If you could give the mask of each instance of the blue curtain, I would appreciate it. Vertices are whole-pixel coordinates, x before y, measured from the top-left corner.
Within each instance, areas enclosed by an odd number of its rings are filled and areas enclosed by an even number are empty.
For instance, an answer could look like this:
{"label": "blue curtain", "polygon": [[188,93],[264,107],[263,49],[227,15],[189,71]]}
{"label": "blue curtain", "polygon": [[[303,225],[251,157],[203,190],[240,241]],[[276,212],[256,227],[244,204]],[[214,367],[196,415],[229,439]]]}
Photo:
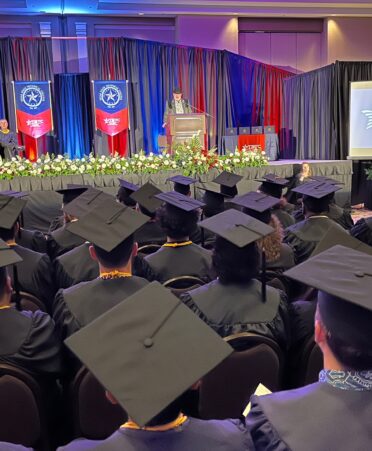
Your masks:
{"label": "blue curtain", "polygon": [[91,106],[90,83],[88,74],[59,74],[55,76],[55,100],[56,110],[55,112],[57,133],[59,138],[59,153],[67,155],[71,158],[80,158],[90,153],[92,146],[92,121]]}

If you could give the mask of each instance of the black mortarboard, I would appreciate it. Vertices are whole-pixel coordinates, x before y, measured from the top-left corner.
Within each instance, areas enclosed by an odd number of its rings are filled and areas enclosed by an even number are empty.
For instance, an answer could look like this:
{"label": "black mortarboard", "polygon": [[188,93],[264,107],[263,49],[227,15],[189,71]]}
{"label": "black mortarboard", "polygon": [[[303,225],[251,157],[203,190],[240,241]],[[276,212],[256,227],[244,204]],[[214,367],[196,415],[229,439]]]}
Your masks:
{"label": "black mortarboard", "polygon": [[59,190],[56,190],[56,192],[62,195],[63,195],[63,204],[66,205],[73,201],[73,200],[77,198],[89,188],[89,186],[85,186],[70,184],[70,187],[68,184],[67,188]]}
{"label": "black mortarboard", "polygon": [[372,255],[372,247],[351,236],[348,232],[336,223],[330,227],[311,255],[312,257],[321,253],[333,247],[334,246],[339,245]]}
{"label": "black mortarboard", "polygon": [[243,212],[265,223],[269,223],[271,216],[271,209],[280,202],[280,199],[271,196],[261,192],[253,192],[253,191],[240,196],[237,196],[231,200],[231,203],[238,205],[244,208]]}
{"label": "black mortarboard", "polygon": [[216,178],[212,181],[221,185],[221,193],[228,195],[228,196],[233,197],[237,195],[238,191],[236,186],[237,184],[243,177],[239,175],[225,171],[224,171],[216,177]]}
{"label": "black mortarboard", "polygon": [[264,193],[277,198],[281,198],[282,194],[283,188],[289,184],[289,180],[279,177],[272,173],[264,176],[260,179],[256,179],[256,181],[262,182],[258,189],[260,191]]}
{"label": "black mortarboard", "polygon": [[326,176],[309,176],[310,179],[319,182],[325,182],[330,184],[339,185],[344,185],[344,183],[340,181],[330,178]]}
{"label": "black mortarboard", "polygon": [[118,178],[120,185],[120,187],[125,189],[129,194],[136,192],[136,191],[141,188],[137,185],[127,181],[123,179]]}
{"label": "black mortarboard", "polygon": [[284,273],[285,276],[320,290],[318,297],[318,306],[322,320],[331,337],[336,338],[348,345],[371,349],[372,337],[372,303],[371,299],[372,285],[372,256],[343,246],[338,245],[313,257]]}
{"label": "black mortarboard", "polygon": [[148,182],[130,196],[133,199],[142,207],[147,210],[150,214],[154,214],[159,207],[163,203],[159,200],[154,196],[163,192],[158,188],[149,182]]}
{"label": "black mortarboard", "polygon": [[79,219],[79,221],[73,222],[68,225],[68,230],[72,233],[79,236],[88,241],[109,252],[115,248],[148,221],[148,217],[128,207],[125,207],[111,199],[100,204],[99,208],[95,208]]}
{"label": "black mortarboard", "polygon": [[274,229],[266,224],[246,214],[234,209],[230,209],[204,220],[198,223],[199,226],[208,230],[225,239],[240,248],[256,241],[274,232]]}
{"label": "black mortarboard", "polygon": [[0,194],[0,227],[6,229],[11,229],[21,214],[21,213],[27,202],[19,197],[7,196]]}
{"label": "black mortarboard", "polygon": [[11,247],[6,244],[6,242],[0,239],[0,268],[20,262],[22,259]]}
{"label": "black mortarboard", "polygon": [[190,185],[195,183],[199,180],[190,177],[179,175],[171,177],[166,180],[174,183],[174,191],[186,195],[190,192]]}
{"label": "black mortarboard", "polygon": [[[218,213],[224,209],[224,202],[226,197],[230,197],[225,194],[221,193],[220,187],[221,186],[215,183],[212,182],[208,183],[203,183],[197,186],[198,189],[205,191],[202,200],[206,205],[203,210],[211,211],[212,212],[217,211]],[[208,217],[212,215],[207,214]]]}
{"label": "black mortarboard", "polygon": [[292,189],[293,192],[296,192],[305,196],[309,196],[309,197],[317,199],[321,199],[341,189],[341,188],[333,184],[322,182],[313,181],[311,182],[305,183],[297,187]]}
{"label": "black mortarboard", "polygon": [[9,190],[5,191],[1,191],[0,194],[1,195],[13,197],[18,198],[22,198],[28,196],[29,194],[28,192],[24,192]]}
{"label": "black mortarboard", "polygon": [[174,191],[158,194],[154,197],[168,204],[187,212],[195,210],[204,206],[205,204],[200,201],[184,195],[177,192]]}
{"label": "black mortarboard", "polygon": [[153,282],[125,300],[67,339],[65,343],[94,375],[98,380],[115,398],[126,411],[131,419],[141,426],[145,425],[194,384],[232,353],[232,348],[177,298],[157,282]]}
{"label": "black mortarboard", "polygon": [[75,199],[63,207],[64,212],[70,215],[78,218],[84,215],[91,210],[102,203],[108,201],[112,201],[114,198],[110,195],[92,187],[87,189]]}

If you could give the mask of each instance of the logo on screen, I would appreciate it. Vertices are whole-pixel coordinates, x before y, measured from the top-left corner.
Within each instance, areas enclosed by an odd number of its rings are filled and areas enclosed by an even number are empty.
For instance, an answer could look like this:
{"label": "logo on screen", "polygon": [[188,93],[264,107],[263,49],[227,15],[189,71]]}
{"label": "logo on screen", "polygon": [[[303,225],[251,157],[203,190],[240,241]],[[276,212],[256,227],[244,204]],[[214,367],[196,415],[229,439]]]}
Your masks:
{"label": "logo on screen", "polygon": [[372,110],[363,110],[362,113],[366,116],[368,120],[366,128],[368,130],[372,128]]}

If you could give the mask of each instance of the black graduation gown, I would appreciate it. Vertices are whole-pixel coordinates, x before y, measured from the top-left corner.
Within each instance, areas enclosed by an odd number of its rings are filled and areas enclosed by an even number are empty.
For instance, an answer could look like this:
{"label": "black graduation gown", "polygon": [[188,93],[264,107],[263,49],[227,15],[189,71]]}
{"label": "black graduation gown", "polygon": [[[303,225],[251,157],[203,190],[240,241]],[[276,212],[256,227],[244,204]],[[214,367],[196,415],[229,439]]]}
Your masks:
{"label": "black graduation gown", "polygon": [[275,208],[272,210],[272,214],[274,214],[282,225],[283,229],[285,229],[289,227],[294,224],[295,224],[295,221],[292,215],[288,212],[281,208]]}
{"label": "black graduation gown", "polygon": [[107,311],[148,284],[148,280],[134,276],[128,277],[104,280],[99,278],[86,282],[82,282],[67,289],[58,291],[54,301],[53,316],[59,336],[63,340]]}
{"label": "black graduation gown", "polygon": [[[66,288],[77,284],[81,282],[93,280],[99,276],[99,267],[97,262],[90,257],[89,249],[90,243],[85,243],[58,257],[54,262],[54,268],[55,282],[57,289]],[[132,268],[133,275],[144,278],[150,281],[154,281],[154,275],[148,263],[141,256],[136,256],[133,261]]]}
{"label": "black graduation gown", "polygon": [[49,226],[48,232],[49,234],[58,229],[64,225],[64,217],[62,216],[58,216],[53,218]]}
{"label": "black graduation gown", "polygon": [[[331,227],[335,227],[335,222],[323,214],[318,216],[312,216],[286,229],[285,233],[284,242],[290,245],[294,252],[296,264],[301,263],[310,257],[317,245],[323,238]],[[342,230],[343,230],[341,226],[337,226]]]}
{"label": "black graduation gown", "polygon": [[329,211],[327,214],[328,217],[333,220],[346,230],[348,230],[352,228],[354,224],[353,220],[349,212],[345,211],[346,210],[342,208],[336,204],[331,204],[329,207]]}
{"label": "black graduation gown", "polygon": [[[12,248],[21,256],[23,260],[16,264],[18,275],[19,289],[35,296],[43,302],[48,310],[49,312],[52,306],[53,300],[57,290],[56,289],[53,278],[53,269],[48,255],[39,253],[18,245],[17,245]],[[9,275],[13,278],[13,271],[9,269]]]}
{"label": "black graduation gown", "polygon": [[166,242],[167,238],[165,233],[157,221],[153,221],[151,220],[146,223],[139,229],[135,233],[135,240],[140,247],[147,244],[157,244],[161,245]]}
{"label": "black graduation gown", "polygon": [[222,337],[245,332],[256,333],[274,339],[285,350],[289,345],[290,328],[286,297],[284,293],[267,285],[267,300],[263,304],[261,293],[261,284],[257,279],[243,285],[233,284],[223,285],[217,279],[207,284],[180,296],[182,301],[196,314]]}
{"label": "black graduation gown", "polygon": [[176,247],[163,247],[156,252],[144,258],[149,264],[155,275],[156,279],[163,283],[164,282],[175,277],[190,275],[198,277],[207,282],[211,280],[215,277],[212,269],[211,252],[193,243],[188,245]]}
{"label": "black graduation gown", "polygon": [[61,344],[54,329],[54,322],[48,314],[40,311],[33,312],[23,311],[18,311],[13,308],[0,309],[0,362],[17,366],[31,373],[35,376],[57,376],[61,371],[61,359],[60,352]]}
{"label": "black graduation gown", "polygon": [[37,252],[43,253],[47,253],[47,244],[46,239],[43,233],[39,231],[33,230],[28,230],[22,228],[19,234],[16,238],[17,244]]}
{"label": "black graduation gown", "polygon": [[327,383],[318,382],[299,389],[281,392],[259,397],[254,395],[251,399],[252,407],[247,419],[247,425],[250,430],[256,451],[365,451],[371,449],[372,425],[372,391],[365,391],[345,390],[334,387]]}
{"label": "black graduation gown", "polygon": [[122,428],[116,431],[109,437],[102,441],[97,441],[82,439],[75,440],[69,444],[58,449],[60,451],[102,450],[111,451],[210,451],[253,451],[254,449],[250,435],[246,427],[238,420],[211,420],[207,421],[194,418],[189,418],[184,424],[177,428],[161,432],[157,431],[135,430]]}
{"label": "black graduation gown", "polygon": [[50,234],[47,239],[47,244],[48,254],[51,260],[53,260],[59,256],[84,243],[85,241],[84,239],[78,236],[73,234],[66,229],[66,223],[64,225]]}

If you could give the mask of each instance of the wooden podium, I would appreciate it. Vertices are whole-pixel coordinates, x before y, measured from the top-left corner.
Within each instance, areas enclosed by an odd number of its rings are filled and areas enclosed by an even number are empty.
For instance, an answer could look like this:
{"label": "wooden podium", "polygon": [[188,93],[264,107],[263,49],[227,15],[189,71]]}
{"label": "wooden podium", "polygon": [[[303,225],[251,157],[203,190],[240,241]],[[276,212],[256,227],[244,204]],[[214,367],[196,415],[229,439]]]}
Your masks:
{"label": "wooden podium", "polygon": [[199,137],[200,143],[204,146],[206,131],[206,121],[205,114],[194,113],[192,114],[171,114],[168,116],[167,127],[167,138],[168,144],[171,148],[172,144],[179,142],[184,143],[189,141],[196,136]]}

